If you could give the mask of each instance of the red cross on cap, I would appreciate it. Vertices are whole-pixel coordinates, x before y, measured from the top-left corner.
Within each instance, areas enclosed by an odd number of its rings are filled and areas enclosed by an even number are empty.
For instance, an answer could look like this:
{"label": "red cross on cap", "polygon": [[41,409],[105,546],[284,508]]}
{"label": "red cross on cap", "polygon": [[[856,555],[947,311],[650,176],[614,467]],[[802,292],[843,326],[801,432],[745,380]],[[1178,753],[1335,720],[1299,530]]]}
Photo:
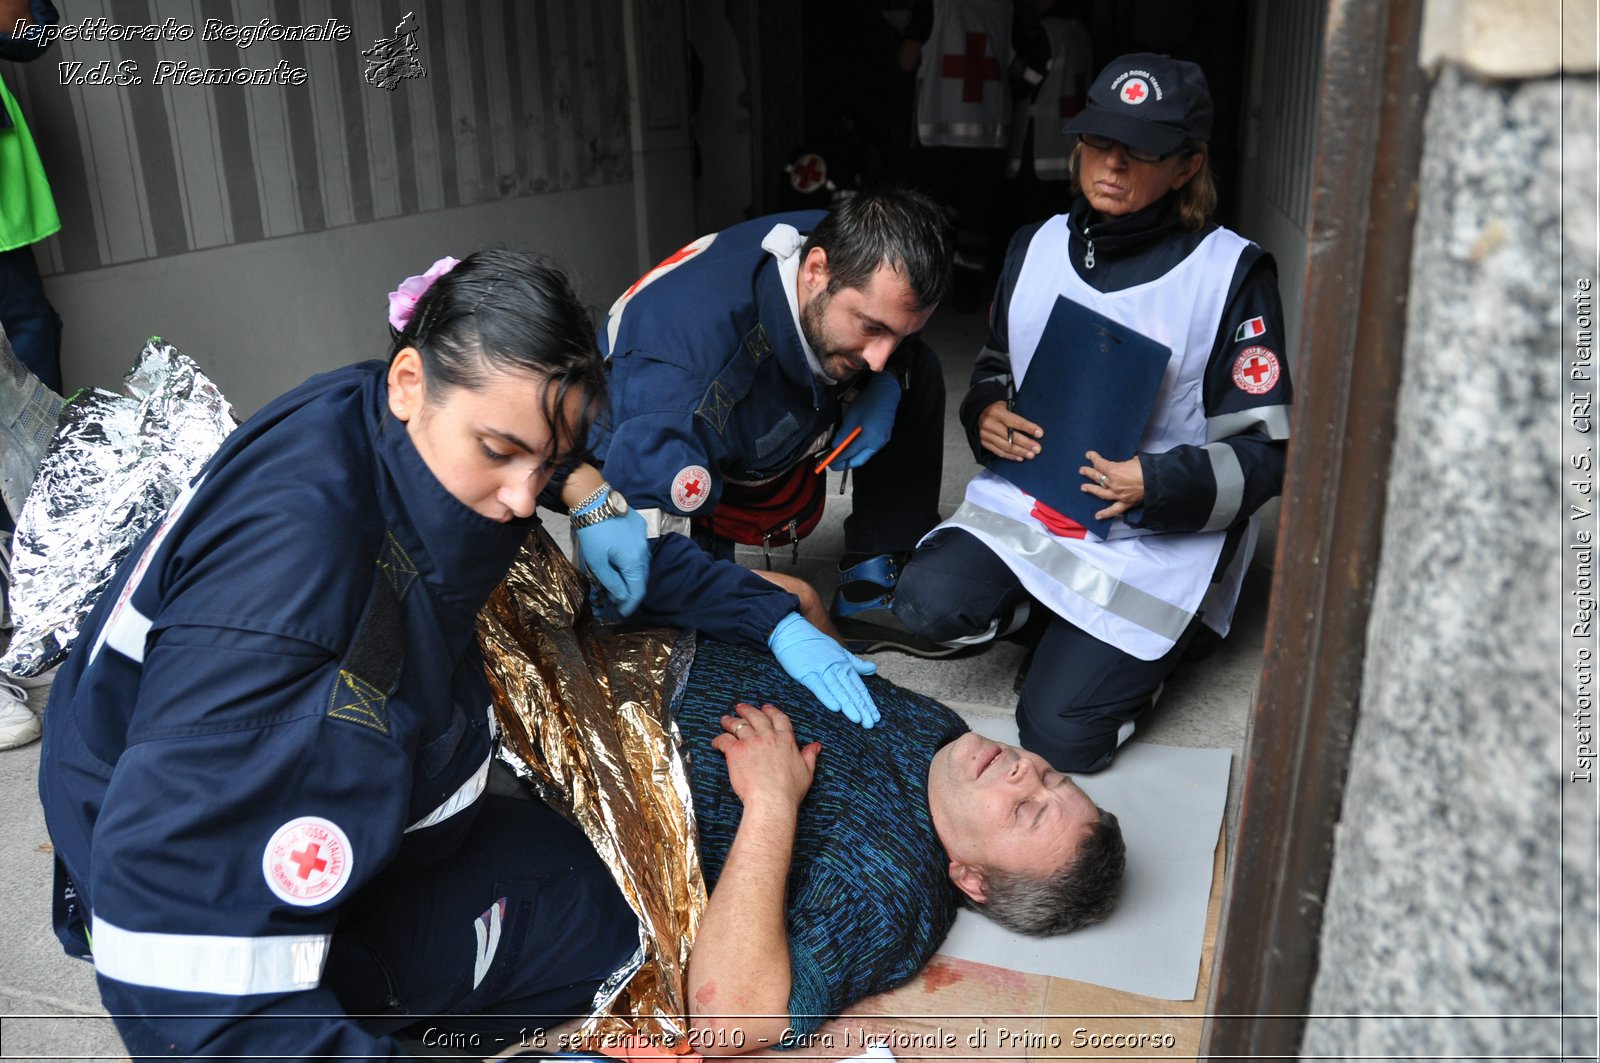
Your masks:
{"label": "red cross on cap", "polygon": [[1121,98],[1126,102],[1134,104],[1140,103],[1148,93],[1142,80],[1135,78],[1129,80],[1121,90]]}

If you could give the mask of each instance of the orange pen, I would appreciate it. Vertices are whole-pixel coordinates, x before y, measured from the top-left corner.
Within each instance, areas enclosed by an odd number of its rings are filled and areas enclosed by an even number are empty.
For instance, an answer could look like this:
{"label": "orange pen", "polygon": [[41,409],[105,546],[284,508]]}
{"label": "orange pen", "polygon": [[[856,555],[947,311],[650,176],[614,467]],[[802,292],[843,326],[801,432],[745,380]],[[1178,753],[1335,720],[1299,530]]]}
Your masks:
{"label": "orange pen", "polygon": [[863,427],[859,425],[849,433],[845,439],[834,448],[822,462],[818,464],[814,470],[814,474],[822,474],[831,462],[841,454],[860,434]]}

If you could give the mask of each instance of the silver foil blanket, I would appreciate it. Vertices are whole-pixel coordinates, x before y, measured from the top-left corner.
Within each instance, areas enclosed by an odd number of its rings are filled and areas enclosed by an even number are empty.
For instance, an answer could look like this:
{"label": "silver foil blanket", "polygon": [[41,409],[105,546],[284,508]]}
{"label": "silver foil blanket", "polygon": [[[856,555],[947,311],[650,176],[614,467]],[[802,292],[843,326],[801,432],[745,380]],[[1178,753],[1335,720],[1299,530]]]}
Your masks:
{"label": "silver foil blanket", "polygon": [[176,496],[239,423],[229,402],[191,360],[156,336],[147,343],[124,382],[122,395],[94,388],[78,392],[65,406],[21,511],[13,544],[11,602],[14,630],[10,648],[0,662],[0,672],[27,677],[41,674],[66,657],[83,621],[131,548],[165,513]]}

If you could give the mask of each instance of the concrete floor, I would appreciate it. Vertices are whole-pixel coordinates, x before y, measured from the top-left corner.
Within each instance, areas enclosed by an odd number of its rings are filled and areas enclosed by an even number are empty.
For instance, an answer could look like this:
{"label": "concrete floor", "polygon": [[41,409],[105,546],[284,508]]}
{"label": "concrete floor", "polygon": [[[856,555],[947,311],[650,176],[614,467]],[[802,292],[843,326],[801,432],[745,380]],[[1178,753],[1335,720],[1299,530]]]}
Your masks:
{"label": "concrete floor", "polygon": [[[6,903],[0,922],[0,1059],[123,1059],[124,1051],[100,1005],[91,966],[65,957],[50,929],[51,848],[35,793],[39,744],[0,754],[0,820],[0,896]],[[1249,710],[1259,678],[1266,612],[1268,574],[1258,566],[1247,580],[1231,636],[1209,658],[1186,666],[1167,686],[1163,698],[1132,740],[1179,746],[1231,748],[1235,753],[1227,816],[1230,834],[1237,815],[1240,766]],[[954,660],[926,661],[889,652],[876,657],[881,675],[947,702],[969,717],[1011,714],[1016,703],[1011,684],[1024,650],[1003,642],[979,654]],[[944,366],[949,403],[941,510],[947,514],[959,504],[965,483],[976,468],[954,415],[975,353],[982,345],[986,328],[982,315],[942,312],[926,331]],[[773,559],[778,571],[794,571],[813,582],[826,599],[832,594],[835,564],[842,551],[842,522],[848,508],[834,500],[816,533],[802,543],[799,564],[791,567],[787,552]],[[566,542],[565,518],[548,522],[558,541]],[[741,551],[741,560],[760,565],[760,550]],[[43,691],[33,696],[34,708],[42,708]]]}

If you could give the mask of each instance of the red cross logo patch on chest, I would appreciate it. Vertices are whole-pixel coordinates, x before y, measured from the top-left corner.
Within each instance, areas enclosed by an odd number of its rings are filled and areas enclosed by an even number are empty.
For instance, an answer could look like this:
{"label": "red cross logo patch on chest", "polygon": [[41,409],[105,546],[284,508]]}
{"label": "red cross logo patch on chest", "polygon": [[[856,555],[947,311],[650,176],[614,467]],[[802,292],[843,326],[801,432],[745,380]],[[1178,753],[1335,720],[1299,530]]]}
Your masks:
{"label": "red cross logo patch on chest", "polygon": [[1232,374],[1235,385],[1247,393],[1257,395],[1270,391],[1277,383],[1281,372],[1278,358],[1274,352],[1264,346],[1250,346],[1239,353],[1234,365]]}
{"label": "red cross logo patch on chest", "polygon": [[325,903],[338,895],[350,880],[352,849],[345,832],[331,821],[320,817],[310,816],[289,821],[277,829],[270,838],[263,853],[262,866],[267,886],[281,901],[297,906],[310,906]]}

